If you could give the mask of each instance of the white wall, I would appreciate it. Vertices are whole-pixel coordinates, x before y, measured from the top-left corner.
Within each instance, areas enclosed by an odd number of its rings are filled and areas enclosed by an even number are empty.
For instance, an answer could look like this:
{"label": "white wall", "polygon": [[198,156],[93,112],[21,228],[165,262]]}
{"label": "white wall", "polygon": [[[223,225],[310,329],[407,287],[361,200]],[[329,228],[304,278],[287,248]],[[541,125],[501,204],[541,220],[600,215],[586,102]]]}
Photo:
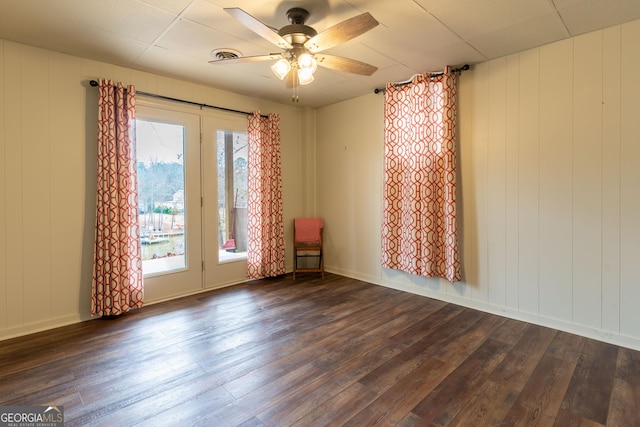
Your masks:
{"label": "white wall", "polygon": [[383,96],[373,94],[319,109],[317,115],[318,213],[326,219],[326,268],[333,272],[635,348],[640,349],[640,84],[636,73],[640,66],[640,20],[476,65],[460,77],[459,204],[464,280],[453,285],[443,279],[427,279],[379,267],[383,150]]}
{"label": "white wall", "polygon": [[[137,86],[137,90],[245,111],[259,110],[263,113],[279,113],[281,117],[284,213],[287,225],[305,209],[302,203],[304,170],[301,165],[302,145],[307,143],[303,131],[303,116],[301,108],[262,101],[190,83],[0,40],[0,339],[6,338],[79,321],[89,317],[95,213],[95,144],[97,132],[97,89],[88,86],[89,79],[108,78]],[[285,227],[287,242],[291,235],[290,227]]]}

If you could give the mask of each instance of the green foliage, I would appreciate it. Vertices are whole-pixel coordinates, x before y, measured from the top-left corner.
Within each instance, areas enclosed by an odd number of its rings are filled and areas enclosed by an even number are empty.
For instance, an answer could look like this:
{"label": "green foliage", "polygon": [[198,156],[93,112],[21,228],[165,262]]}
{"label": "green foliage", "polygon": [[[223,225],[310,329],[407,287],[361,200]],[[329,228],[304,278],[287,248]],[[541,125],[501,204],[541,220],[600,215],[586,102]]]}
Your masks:
{"label": "green foliage", "polygon": [[153,211],[159,213],[172,213],[170,207],[161,208],[157,206],[163,202],[171,201],[174,194],[180,190],[184,190],[184,186],[183,165],[176,163],[152,162],[147,166],[142,162],[138,162],[137,168],[138,178],[138,196],[139,204],[143,207],[145,211]]}

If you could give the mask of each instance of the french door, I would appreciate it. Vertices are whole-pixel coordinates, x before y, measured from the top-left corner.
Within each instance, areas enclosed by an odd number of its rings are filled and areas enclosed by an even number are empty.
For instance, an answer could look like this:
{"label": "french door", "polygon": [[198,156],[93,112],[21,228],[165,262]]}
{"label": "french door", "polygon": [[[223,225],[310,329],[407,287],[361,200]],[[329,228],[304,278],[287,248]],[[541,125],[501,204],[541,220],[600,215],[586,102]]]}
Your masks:
{"label": "french door", "polygon": [[237,283],[246,278],[247,196],[246,190],[247,168],[247,120],[246,116],[213,112],[203,113],[202,126],[203,189],[204,288],[215,288]]}
{"label": "french door", "polygon": [[143,270],[146,302],[153,302],[201,290],[203,286],[201,188],[200,115],[167,108],[160,103],[138,99],[136,110],[136,132],[138,175],[139,211]]}

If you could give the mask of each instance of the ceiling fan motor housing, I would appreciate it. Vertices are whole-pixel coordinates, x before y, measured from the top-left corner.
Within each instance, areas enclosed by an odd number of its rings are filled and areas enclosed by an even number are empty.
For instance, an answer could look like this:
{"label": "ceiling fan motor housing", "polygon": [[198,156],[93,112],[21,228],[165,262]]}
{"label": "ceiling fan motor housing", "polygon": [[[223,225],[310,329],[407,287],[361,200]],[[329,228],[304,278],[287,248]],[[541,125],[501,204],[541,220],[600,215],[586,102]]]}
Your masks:
{"label": "ceiling fan motor housing", "polygon": [[286,14],[288,19],[291,24],[305,24],[311,14],[304,8],[290,8]]}
{"label": "ceiling fan motor housing", "polygon": [[291,25],[283,26],[277,33],[292,45],[303,44],[311,38],[317,35],[317,31],[311,27],[304,24],[306,23],[310,15],[306,9],[300,8],[292,8],[287,11],[287,17]]}

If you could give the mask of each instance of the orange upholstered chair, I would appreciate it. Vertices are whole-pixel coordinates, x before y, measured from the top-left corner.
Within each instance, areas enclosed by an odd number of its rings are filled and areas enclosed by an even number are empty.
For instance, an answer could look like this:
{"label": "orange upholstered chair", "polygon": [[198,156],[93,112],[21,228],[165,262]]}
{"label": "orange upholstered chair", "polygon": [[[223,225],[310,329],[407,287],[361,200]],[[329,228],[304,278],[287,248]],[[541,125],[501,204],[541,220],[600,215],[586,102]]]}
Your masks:
{"label": "orange upholstered chair", "polygon": [[[320,272],[324,280],[323,242],[322,236],[323,232],[323,221],[319,218],[296,218],[294,221],[294,254],[293,277],[295,281],[296,272]],[[317,262],[310,266],[308,262],[305,261],[303,266],[299,266],[299,258],[305,259],[312,258],[317,258]]]}

